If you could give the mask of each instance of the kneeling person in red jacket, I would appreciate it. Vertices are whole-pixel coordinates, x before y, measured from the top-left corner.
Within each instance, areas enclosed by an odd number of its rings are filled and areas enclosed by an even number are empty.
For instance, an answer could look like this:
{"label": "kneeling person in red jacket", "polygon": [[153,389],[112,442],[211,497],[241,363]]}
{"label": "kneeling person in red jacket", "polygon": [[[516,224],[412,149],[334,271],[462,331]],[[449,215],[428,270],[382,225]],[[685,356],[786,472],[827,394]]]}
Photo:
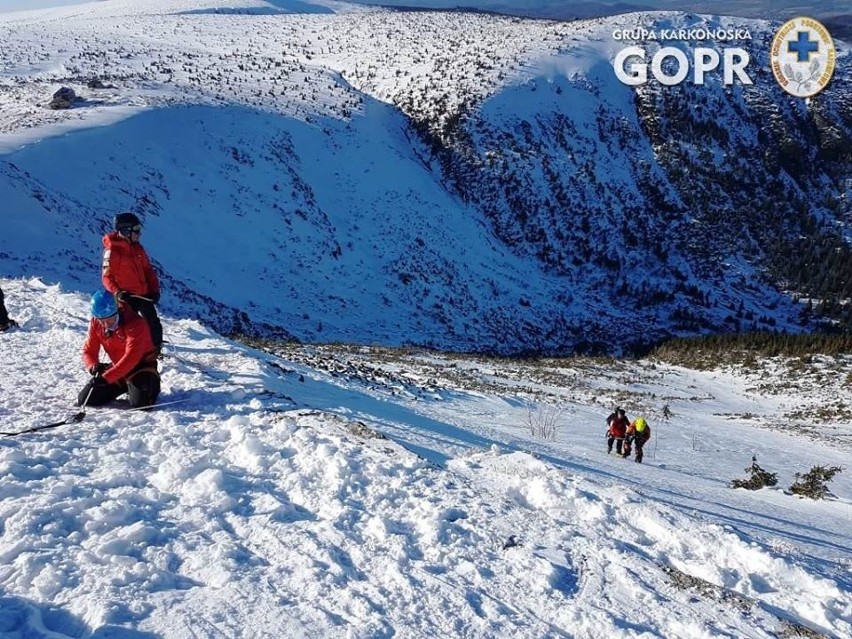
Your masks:
{"label": "kneeling person in red jacket", "polygon": [[[133,408],[153,405],[160,391],[160,379],[157,368],[156,352],[147,322],[130,309],[119,311],[113,295],[101,289],[93,295],[91,303],[91,318],[81,357],[86,368],[93,377],[78,394],[78,405],[99,406],[110,402],[126,392]],[[99,362],[101,346],[107,354],[112,364]]]}

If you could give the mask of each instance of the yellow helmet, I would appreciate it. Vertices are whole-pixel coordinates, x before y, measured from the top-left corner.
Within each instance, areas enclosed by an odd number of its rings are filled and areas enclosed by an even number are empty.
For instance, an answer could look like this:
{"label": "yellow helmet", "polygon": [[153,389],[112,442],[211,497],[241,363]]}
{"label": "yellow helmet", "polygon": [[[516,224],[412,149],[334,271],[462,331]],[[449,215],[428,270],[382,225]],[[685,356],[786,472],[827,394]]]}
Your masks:
{"label": "yellow helmet", "polygon": [[635,427],[636,431],[640,432],[644,431],[647,425],[646,420],[642,417],[640,417],[636,419],[635,423]]}

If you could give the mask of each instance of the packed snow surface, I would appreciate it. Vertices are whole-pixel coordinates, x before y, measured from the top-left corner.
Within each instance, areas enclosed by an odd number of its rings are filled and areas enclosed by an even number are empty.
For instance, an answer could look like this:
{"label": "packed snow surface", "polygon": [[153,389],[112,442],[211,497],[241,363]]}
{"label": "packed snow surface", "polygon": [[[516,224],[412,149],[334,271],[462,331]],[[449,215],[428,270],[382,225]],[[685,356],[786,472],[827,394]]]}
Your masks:
{"label": "packed snow surface", "polygon": [[[107,408],[89,409],[80,423],[0,439],[0,637],[348,637],[723,637],[852,636],[852,478],[847,468],[830,483],[833,496],[817,503],[787,493],[795,472],[848,463],[850,424],[840,419],[813,430],[797,429],[788,414],[850,403],[848,358],[815,362],[813,372],[791,376],[783,361],[763,361],[759,370],[690,370],[648,361],[549,360],[537,362],[480,359],[411,351],[288,345],[272,355],[219,337],[192,320],[164,317],[169,352],[162,363],[163,390],[157,409],[133,412],[120,400]],[[8,433],[53,422],[78,412],[72,401],[87,378],[79,357],[88,317],[86,297],[33,279],[0,280],[10,313],[22,326],[0,335],[0,427]],[[654,431],[642,465],[605,453],[604,418],[618,404],[648,419]],[[780,484],[754,492],[729,488],[730,479],[744,477],[753,454]],[[531,426],[554,417],[554,438],[534,437]]]}

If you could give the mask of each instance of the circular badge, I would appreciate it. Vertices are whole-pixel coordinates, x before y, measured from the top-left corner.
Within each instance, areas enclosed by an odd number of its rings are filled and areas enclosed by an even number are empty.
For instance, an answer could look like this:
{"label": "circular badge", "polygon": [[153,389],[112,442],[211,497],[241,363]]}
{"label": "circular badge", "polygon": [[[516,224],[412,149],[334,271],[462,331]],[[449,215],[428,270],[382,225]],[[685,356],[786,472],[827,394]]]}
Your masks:
{"label": "circular badge", "polygon": [[803,98],[813,96],[825,88],[833,75],[836,59],[836,52],[832,38],[826,28],[819,21],[805,17],[797,17],[785,23],[777,32],[772,42],[770,56],[773,74],[783,89],[792,95]]}

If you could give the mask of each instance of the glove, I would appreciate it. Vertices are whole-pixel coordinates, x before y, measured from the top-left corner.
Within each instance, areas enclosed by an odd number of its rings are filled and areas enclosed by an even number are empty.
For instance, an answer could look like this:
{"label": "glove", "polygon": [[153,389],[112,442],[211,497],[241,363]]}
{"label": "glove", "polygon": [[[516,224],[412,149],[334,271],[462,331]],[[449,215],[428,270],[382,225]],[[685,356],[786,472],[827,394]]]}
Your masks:
{"label": "glove", "polygon": [[104,372],[109,369],[111,365],[107,363],[99,363],[89,368],[90,375],[95,376],[100,376]]}
{"label": "glove", "polygon": [[123,290],[119,290],[115,295],[115,299],[117,304],[127,304],[128,302],[129,293]]}
{"label": "glove", "polygon": [[108,382],[101,376],[99,375],[92,378],[92,386],[95,387],[108,385]]}
{"label": "glove", "polygon": [[158,304],[161,295],[159,292],[155,292],[150,294],[145,297],[147,297],[151,300],[154,305]]}

